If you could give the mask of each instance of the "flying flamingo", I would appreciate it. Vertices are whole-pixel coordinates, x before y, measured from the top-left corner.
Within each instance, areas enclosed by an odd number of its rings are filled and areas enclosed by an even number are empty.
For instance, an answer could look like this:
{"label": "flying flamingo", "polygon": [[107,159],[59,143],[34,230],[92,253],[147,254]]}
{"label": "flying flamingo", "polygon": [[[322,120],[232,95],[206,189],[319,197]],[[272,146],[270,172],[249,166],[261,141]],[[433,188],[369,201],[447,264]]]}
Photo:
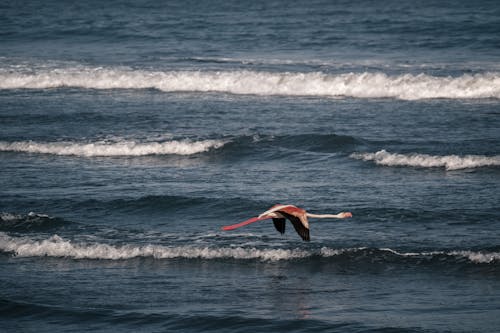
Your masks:
{"label": "flying flamingo", "polygon": [[315,218],[345,218],[352,217],[352,212],[342,212],[338,214],[312,214],[307,212],[303,209],[292,205],[287,205],[277,204],[272,207],[258,216],[249,219],[243,222],[236,224],[222,227],[222,230],[232,230],[244,226],[248,224],[267,219],[272,219],[275,227],[282,235],[285,231],[285,221],[286,219],[290,220],[296,231],[305,242],[310,240],[308,217]]}

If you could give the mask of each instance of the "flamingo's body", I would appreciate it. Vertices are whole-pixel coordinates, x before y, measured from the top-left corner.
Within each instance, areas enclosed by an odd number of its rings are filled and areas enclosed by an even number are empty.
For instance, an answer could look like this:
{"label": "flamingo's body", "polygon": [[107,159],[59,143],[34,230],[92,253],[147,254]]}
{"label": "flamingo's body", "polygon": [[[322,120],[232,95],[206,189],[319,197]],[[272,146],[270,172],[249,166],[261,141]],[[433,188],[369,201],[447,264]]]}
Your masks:
{"label": "flamingo's body", "polygon": [[292,224],[297,233],[300,235],[303,240],[308,241],[310,240],[309,226],[308,217],[319,218],[343,218],[352,217],[352,213],[348,212],[344,212],[337,214],[320,214],[322,215],[307,213],[304,209],[291,205],[287,205],[277,204],[272,207],[258,216],[237,224],[223,227],[222,230],[232,230],[257,221],[268,219],[272,219],[275,227],[282,235],[285,231],[285,222],[287,218]]}

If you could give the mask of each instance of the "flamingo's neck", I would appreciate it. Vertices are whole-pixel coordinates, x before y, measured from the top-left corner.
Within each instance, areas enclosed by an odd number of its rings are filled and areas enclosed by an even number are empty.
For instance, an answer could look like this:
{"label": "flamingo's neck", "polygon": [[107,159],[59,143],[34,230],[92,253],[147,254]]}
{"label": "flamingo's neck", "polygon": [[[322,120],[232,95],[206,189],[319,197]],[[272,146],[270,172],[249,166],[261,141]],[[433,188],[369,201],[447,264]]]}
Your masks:
{"label": "flamingo's neck", "polygon": [[316,214],[306,213],[307,217],[316,218],[340,218],[342,217],[341,215],[343,214]]}

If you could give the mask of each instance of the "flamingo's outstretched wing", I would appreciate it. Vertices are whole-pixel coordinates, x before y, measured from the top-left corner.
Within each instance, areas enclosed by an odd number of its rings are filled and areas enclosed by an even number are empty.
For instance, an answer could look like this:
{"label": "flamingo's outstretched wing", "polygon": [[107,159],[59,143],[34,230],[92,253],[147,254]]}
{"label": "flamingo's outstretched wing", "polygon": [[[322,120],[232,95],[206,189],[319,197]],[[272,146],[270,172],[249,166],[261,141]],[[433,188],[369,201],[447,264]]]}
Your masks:
{"label": "flamingo's outstretched wing", "polygon": [[304,241],[310,241],[310,234],[309,230],[304,224],[301,220],[301,219],[297,217],[282,211],[280,213],[286,217],[292,224],[297,233],[299,234]]}
{"label": "flamingo's outstretched wing", "polygon": [[237,228],[242,227],[249,224],[263,220],[268,219],[273,217],[269,216],[262,216],[260,217],[254,217],[247,220],[233,225],[225,226],[222,227],[222,230],[228,231],[229,230],[233,230]]}
{"label": "flamingo's outstretched wing", "polygon": [[273,223],[277,231],[284,235],[285,232],[285,218],[273,218]]}

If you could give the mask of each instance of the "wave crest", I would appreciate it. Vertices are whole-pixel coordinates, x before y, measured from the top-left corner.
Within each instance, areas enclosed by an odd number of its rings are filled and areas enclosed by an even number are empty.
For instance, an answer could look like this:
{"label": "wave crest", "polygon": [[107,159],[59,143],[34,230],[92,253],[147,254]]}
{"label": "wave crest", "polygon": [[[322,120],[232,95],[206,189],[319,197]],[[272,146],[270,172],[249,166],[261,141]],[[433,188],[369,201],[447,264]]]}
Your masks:
{"label": "wave crest", "polygon": [[48,215],[31,212],[27,214],[19,214],[4,212],[0,212],[0,230],[9,231],[16,231],[20,232],[27,231],[35,231],[42,230],[59,227],[66,224],[68,222],[63,219],[49,216]]}
{"label": "wave crest", "polygon": [[493,72],[472,75],[466,74],[455,77],[441,77],[424,74],[416,74],[389,75],[379,72],[332,74],[320,72],[295,73],[291,72],[267,72],[243,70],[225,71],[152,71],[117,68],[110,68],[77,66],[69,68],[35,69],[21,71],[4,69],[0,71],[0,89],[41,89],[67,87],[74,87],[88,89],[156,89],[167,92],[217,92],[238,94],[301,96],[322,96],[337,97],[341,96],[361,98],[395,98],[409,100],[440,98],[460,99],[467,98],[500,98],[500,74]]}
{"label": "wave crest", "polygon": [[205,152],[211,149],[216,149],[221,147],[227,142],[220,140],[205,140],[199,141],[179,140],[181,141],[174,140],[165,142],[153,142],[141,143],[133,141],[124,141],[111,143],[107,142],[92,142],[88,143],[74,142],[55,142],[47,143],[30,141],[8,142],[0,142],[0,151],[7,151],[48,154],[61,155],[69,155],[90,157],[97,156],[135,156],[158,155],[190,155]]}
{"label": "wave crest", "polygon": [[471,168],[475,168],[493,166],[500,166],[500,156],[467,155],[463,156],[453,155],[437,156],[425,154],[419,154],[415,153],[411,154],[406,154],[390,153],[385,150],[381,150],[374,153],[354,153],[350,155],[350,157],[366,161],[374,161],[377,165],[394,166],[406,166],[428,168],[434,168],[443,167],[447,170],[455,170]]}
{"label": "wave crest", "polygon": [[100,243],[89,244],[85,243],[75,243],[56,235],[44,240],[36,240],[26,237],[12,237],[0,231],[0,251],[12,253],[20,257],[62,257],[76,259],[89,259],[120,260],[144,257],[148,257],[156,259],[231,259],[246,260],[253,259],[265,261],[298,260],[317,257],[322,258],[338,257],[347,259],[352,258],[356,261],[365,258],[371,261],[375,258],[384,260],[412,258],[432,260],[443,256],[448,259],[461,261],[465,259],[472,263],[479,264],[485,264],[496,263],[500,261],[500,253],[463,250],[451,251],[411,252],[400,252],[387,248],[380,249],[364,248],[346,248],[336,249],[325,247],[316,250],[268,248],[261,249],[253,247],[213,247],[179,246],[173,247],[151,244],[139,246],[129,244],[118,246]]}
{"label": "wave crest", "polygon": [[37,257],[41,256],[58,257],[67,257],[75,259],[98,259],[115,260],[128,259],[140,257],[151,257],[157,259],[173,259],[177,258],[192,259],[216,259],[223,258],[246,259],[259,259],[269,261],[274,261],[288,259],[302,258],[308,255],[307,251],[298,250],[276,249],[263,249],[235,247],[218,248],[186,246],[170,247],[159,245],[153,245],[135,246],[131,245],[115,246],[101,243],[89,244],[76,244],[55,235],[45,240],[37,241],[24,237],[12,237],[0,232],[0,251],[11,252],[20,257]]}

